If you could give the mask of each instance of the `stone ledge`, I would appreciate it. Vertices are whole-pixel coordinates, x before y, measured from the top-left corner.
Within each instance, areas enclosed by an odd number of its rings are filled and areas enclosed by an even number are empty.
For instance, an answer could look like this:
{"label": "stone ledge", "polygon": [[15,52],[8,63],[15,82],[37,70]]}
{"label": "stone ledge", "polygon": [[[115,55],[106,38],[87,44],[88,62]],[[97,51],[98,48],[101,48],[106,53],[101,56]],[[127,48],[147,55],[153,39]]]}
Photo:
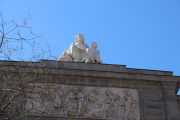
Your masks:
{"label": "stone ledge", "polygon": [[[150,81],[154,81],[158,82],[160,81],[165,82],[169,82],[167,81],[178,83],[180,80],[180,76],[171,76],[155,75],[139,74],[131,73],[127,73],[119,72],[121,73],[115,72],[109,72],[99,71],[81,70],[63,69],[59,69],[38,67],[32,67],[32,69],[28,66],[18,66],[18,69],[17,71],[17,67],[16,67],[12,65],[1,65],[0,70],[2,71],[6,71],[18,73],[19,71],[19,70],[24,73],[32,73],[36,72],[36,74],[46,74],[48,73],[54,75],[62,75],[79,76],[93,77],[110,78],[117,78],[133,80],[139,80]],[[152,86],[154,86],[153,83]]]}
{"label": "stone ledge", "polygon": [[0,65],[13,65],[26,66],[43,67],[55,68],[66,69],[72,69],[85,70],[96,71],[113,72],[118,72],[131,73],[140,74],[157,75],[163,75],[172,76],[173,74],[173,72],[169,71],[160,71],[156,70],[138,69],[126,68],[126,65],[122,65],[104,64],[100,64],[88,63],[70,62],[65,62],[45,60],[40,60],[40,62],[32,62],[14,61],[0,61]]}

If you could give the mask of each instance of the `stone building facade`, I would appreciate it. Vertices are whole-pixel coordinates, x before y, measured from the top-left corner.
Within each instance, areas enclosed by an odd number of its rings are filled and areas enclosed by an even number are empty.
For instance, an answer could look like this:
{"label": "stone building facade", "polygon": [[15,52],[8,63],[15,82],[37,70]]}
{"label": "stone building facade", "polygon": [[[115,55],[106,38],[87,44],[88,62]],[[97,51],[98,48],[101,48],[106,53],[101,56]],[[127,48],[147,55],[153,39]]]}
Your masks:
{"label": "stone building facade", "polygon": [[[173,72],[139,69],[134,69],[128,68],[124,65],[100,64],[87,63],[51,61],[29,62],[13,62],[1,61],[1,72],[9,70],[10,74],[17,74],[18,70],[14,68],[21,69],[21,74],[24,74],[23,79],[28,78],[30,74],[36,74],[32,78],[36,79],[36,81],[26,83],[29,86],[36,86],[31,92],[33,93],[28,93],[24,106],[26,110],[29,110],[23,118],[24,119],[30,119],[55,120],[60,119],[65,120],[72,119],[79,120],[93,119],[124,120],[180,120],[180,96],[176,95],[179,88],[180,76],[173,76]],[[36,92],[32,91],[36,89]]]}

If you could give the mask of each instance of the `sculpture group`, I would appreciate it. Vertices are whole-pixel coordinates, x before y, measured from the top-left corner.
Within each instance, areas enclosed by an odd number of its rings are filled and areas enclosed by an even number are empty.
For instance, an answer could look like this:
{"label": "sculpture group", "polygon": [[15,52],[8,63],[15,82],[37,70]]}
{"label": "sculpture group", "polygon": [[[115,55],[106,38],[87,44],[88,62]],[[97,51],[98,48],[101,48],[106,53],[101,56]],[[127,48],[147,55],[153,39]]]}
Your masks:
{"label": "sculpture group", "polygon": [[[120,96],[119,94],[115,94],[111,91],[106,89],[105,93],[101,93],[101,89],[95,89],[91,92],[89,93],[85,92],[83,87],[77,89],[75,86],[70,92],[65,95],[62,95],[67,92],[63,90],[62,91],[61,87],[58,87],[54,89],[54,95],[47,90],[47,88],[42,88],[46,90],[41,93],[36,92],[29,94],[27,101],[26,108],[31,114],[38,115],[43,115],[48,116],[46,115],[61,117],[67,117],[82,118],[103,119],[108,119],[129,120],[138,120],[135,115],[135,107],[137,107],[138,102],[134,100],[129,90],[124,90],[124,92],[125,96]],[[105,100],[100,100],[101,94],[99,93],[104,94],[105,98],[102,98]]]}
{"label": "sculpture group", "polygon": [[66,52],[66,48],[63,52],[63,56],[60,56],[57,61],[70,61],[77,62],[94,63],[102,63],[102,60],[100,58],[100,51],[99,51],[96,49],[98,45],[96,44],[98,43],[94,42],[91,44],[91,48],[90,49],[88,45],[84,43],[84,38],[82,34],[77,34],[75,40],[76,43],[72,43],[70,46],[70,47]]}

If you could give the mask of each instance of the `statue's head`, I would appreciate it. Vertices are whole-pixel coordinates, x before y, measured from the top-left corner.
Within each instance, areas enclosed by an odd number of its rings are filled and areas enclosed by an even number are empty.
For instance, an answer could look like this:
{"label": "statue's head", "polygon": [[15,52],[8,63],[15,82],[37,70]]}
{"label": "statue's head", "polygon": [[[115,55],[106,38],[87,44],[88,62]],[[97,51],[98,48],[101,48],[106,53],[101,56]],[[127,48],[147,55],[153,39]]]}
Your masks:
{"label": "statue's head", "polygon": [[111,95],[113,93],[109,90],[107,90],[106,93],[107,95]]}
{"label": "statue's head", "polygon": [[96,44],[98,43],[94,42],[91,44],[91,48],[95,48],[96,49],[98,45]]}
{"label": "statue's head", "polygon": [[120,100],[120,95],[116,95],[116,100]]}
{"label": "statue's head", "polygon": [[97,95],[100,93],[99,89],[96,89],[95,92],[96,96]]}
{"label": "statue's head", "polygon": [[84,38],[82,34],[77,34],[75,40],[76,43],[84,43]]}
{"label": "statue's head", "polygon": [[81,92],[84,91],[84,88],[79,88],[80,93]]}
{"label": "statue's head", "polygon": [[127,95],[131,95],[130,91],[127,90],[126,93]]}
{"label": "statue's head", "polygon": [[72,92],[73,90],[73,93],[77,94],[78,90],[77,92],[77,88],[73,88]]}

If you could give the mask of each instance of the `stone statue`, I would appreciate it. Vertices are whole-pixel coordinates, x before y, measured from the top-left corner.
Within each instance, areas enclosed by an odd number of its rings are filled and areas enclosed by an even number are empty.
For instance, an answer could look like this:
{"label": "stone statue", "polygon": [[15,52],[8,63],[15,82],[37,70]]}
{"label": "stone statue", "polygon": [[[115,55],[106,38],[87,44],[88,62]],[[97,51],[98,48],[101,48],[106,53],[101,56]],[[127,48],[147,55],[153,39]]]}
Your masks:
{"label": "stone statue", "polygon": [[95,92],[90,93],[88,99],[89,97],[89,101],[87,110],[85,115],[83,116],[87,117],[90,117],[92,115],[90,114],[94,109],[98,108],[98,107],[101,103],[98,102],[97,99],[100,91],[97,89],[95,90],[93,91]]}
{"label": "stone statue", "polygon": [[69,116],[76,116],[77,114],[77,99],[76,101],[77,95],[77,90],[75,87],[72,92],[69,93],[66,97],[64,102],[65,114]]}
{"label": "stone statue", "polygon": [[59,108],[63,107],[61,105],[61,101],[62,91],[60,87],[59,89],[57,88],[56,87],[55,94],[54,107]]}
{"label": "stone statue", "polygon": [[72,58],[71,57],[67,55],[66,48],[63,52],[63,56],[60,56],[57,61],[72,61]]}
{"label": "stone statue", "polygon": [[42,112],[45,113],[51,114],[51,113],[53,109],[53,101],[52,103],[51,98],[53,98],[51,95],[53,94],[50,94],[50,92],[47,86],[43,86],[42,88],[43,94],[41,95],[42,103]]}
{"label": "stone statue", "polygon": [[114,109],[117,113],[118,114],[118,118],[123,119],[124,117],[124,108],[123,101],[122,101],[120,96],[118,95],[117,94],[113,105]]}
{"label": "stone statue", "polygon": [[134,102],[132,97],[130,91],[126,90],[128,91],[125,91],[126,93],[124,106],[125,108],[124,107],[125,111],[124,116],[124,120],[134,120],[135,118],[134,114],[134,110],[135,104],[137,102]]}
{"label": "stone statue", "polygon": [[106,91],[107,97],[107,99],[111,101],[111,106],[110,104],[108,111],[107,109],[106,118],[112,118],[117,119],[118,117],[118,113],[116,109],[115,110],[116,106],[114,104],[115,99],[115,95],[109,90]]}
{"label": "stone statue", "polygon": [[100,51],[96,50],[97,46],[98,46],[96,42],[93,42],[91,45],[91,49],[94,61],[93,59],[94,64],[95,63],[102,63],[102,60],[100,58]]}
{"label": "stone statue", "polygon": [[98,106],[100,103],[97,101],[99,93],[100,93],[99,89],[96,89],[94,92],[89,94],[89,100],[90,104],[89,102],[89,107],[94,107],[94,108]]}
{"label": "stone statue", "polygon": [[94,63],[102,63],[102,59],[101,61],[99,54],[100,56],[100,51],[96,50],[97,46],[97,43],[93,42],[91,46],[93,48],[89,48],[89,46],[85,43],[84,42],[84,38],[82,34],[77,34],[75,39],[75,43],[73,43],[71,44],[69,49],[68,49],[66,53],[66,49],[63,53],[63,56],[60,56],[57,61],[72,61],[77,62]]}
{"label": "stone statue", "polygon": [[88,103],[88,97],[84,91],[83,88],[80,88],[80,92],[77,94],[78,104],[78,110],[77,117],[80,116],[81,116],[86,112]]}

